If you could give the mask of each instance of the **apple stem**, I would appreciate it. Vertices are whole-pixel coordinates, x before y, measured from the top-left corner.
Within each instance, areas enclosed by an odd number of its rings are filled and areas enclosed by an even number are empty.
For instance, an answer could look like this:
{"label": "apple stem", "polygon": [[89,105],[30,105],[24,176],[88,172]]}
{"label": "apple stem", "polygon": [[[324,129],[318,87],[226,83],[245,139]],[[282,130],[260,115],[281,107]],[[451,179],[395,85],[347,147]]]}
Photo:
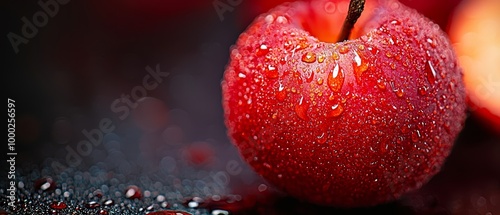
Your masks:
{"label": "apple stem", "polygon": [[338,42],[342,42],[343,41],[348,40],[349,37],[354,26],[364,9],[365,0],[350,0],[349,8],[348,13],[345,20],[343,24],[342,30],[338,40]]}

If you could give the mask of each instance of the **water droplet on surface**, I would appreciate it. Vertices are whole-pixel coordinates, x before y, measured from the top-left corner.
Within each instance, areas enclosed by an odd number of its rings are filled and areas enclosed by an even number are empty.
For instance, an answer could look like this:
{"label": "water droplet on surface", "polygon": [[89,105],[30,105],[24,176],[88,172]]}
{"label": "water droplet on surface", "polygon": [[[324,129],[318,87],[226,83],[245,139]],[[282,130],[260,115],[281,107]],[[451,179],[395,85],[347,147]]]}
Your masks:
{"label": "water droplet on surface", "polygon": [[302,61],[308,63],[312,63],[316,61],[316,57],[315,53],[309,52],[305,53],[302,57]]}
{"label": "water droplet on surface", "polygon": [[320,85],[324,84],[323,83],[323,79],[322,78],[318,78],[317,80],[317,84]]}
{"label": "water droplet on surface", "polygon": [[325,55],[322,54],[318,56],[318,62],[320,63],[324,62],[325,58]]}
{"label": "water droplet on surface", "polygon": [[334,60],[338,60],[339,58],[339,57],[338,53],[334,52],[332,53],[332,57]]}
{"label": "water droplet on surface", "polygon": [[51,191],[55,190],[56,186],[56,184],[54,180],[50,177],[43,177],[39,179],[38,179],[34,182],[34,186],[36,190],[44,191]]}
{"label": "water droplet on surface", "polygon": [[213,210],[211,213],[211,215],[229,215],[229,212],[225,210],[215,209],[217,210]]}
{"label": "water droplet on surface", "polygon": [[261,56],[263,56],[267,54],[268,52],[269,54],[269,50],[267,46],[268,45],[262,44],[257,50],[257,51],[256,55],[260,57]]}
{"label": "water droplet on surface", "polygon": [[327,141],[328,137],[328,136],[327,132],[323,132],[322,134],[317,137],[318,143],[323,144]]}
{"label": "water droplet on surface", "polygon": [[276,92],[276,98],[280,101],[284,101],[285,97],[286,99],[286,94],[287,96],[285,89],[284,91],[284,86],[280,83],[277,91]]}
{"label": "water droplet on surface", "polygon": [[308,75],[306,78],[306,82],[309,83],[312,81],[313,81],[314,77],[314,72],[312,71],[310,71],[305,74],[309,74]]}
{"label": "water droplet on surface", "polygon": [[421,135],[419,130],[415,130],[417,131],[412,132],[412,134],[411,138],[414,143],[418,142],[419,138],[420,140]]}
{"label": "water droplet on surface", "polygon": [[379,88],[383,90],[386,89],[386,83],[383,79],[378,79],[377,82],[378,89]]}
{"label": "water droplet on surface", "polygon": [[383,154],[384,153],[386,152],[388,148],[388,144],[385,142],[381,142],[380,145],[380,150]]}
{"label": "water droplet on surface", "polygon": [[141,191],[137,186],[133,185],[132,185],[128,187],[127,188],[125,191],[125,197],[129,199],[141,199],[142,197]]}
{"label": "water droplet on surface", "polygon": [[433,39],[429,38],[427,38],[426,41],[430,44],[432,48],[436,48],[437,46],[437,45]]}
{"label": "water droplet on surface", "polygon": [[148,215],[191,215],[193,214],[184,211],[170,210],[162,210],[164,211],[159,211],[148,213]]}
{"label": "water droplet on surface", "polygon": [[404,90],[402,89],[396,89],[395,92],[396,96],[400,98],[403,97],[404,93]]}
{"label": "water droplet on surface", "polygon": [[344,110],[343,106],[339,104],[336,104],[332,106],[330,111],[328,115],[328,117],[336,117],[340,116],[343,112]]}
{"label": "water droplet on surface", "polygon": [[114,204],[114,200],[109,199],[109,200],[104,201],[103,205],[106,206],[112,206]]}
{"label": "water droplet on surface", "polygon": [[240,78],[246,78],[246,75],[242,73],[239,73],[238,76]]}
{"label": "water droplet on surface", "polygon": [[271,65],[267,65],[269,66],[265,67],[264,74],[265,72],[266,77],[274,79],[274,78],[278,78],[279,76],[279,75],[278,71],[276,67]]}
{"label": "water droplet on surface", "polygon": [[330,89],[334,92],[339,92],[342,88],[344,80],[344,73],[342,68],[337,63],[334,68],[329,74],[328,76],[327,83]]}
{"label": "water droplet on surface", "polygon": [[296,113],[299,117],[300,118],[304,120],[307,120],[307,111],[309,107],[308,103],[305,100],[304,102],[304,97],[302,97],[299,99],[299,103],[295,106],[295,111]]}
{"label": "water droplet on surface", "polygon": [[354,52],[355,56],[354,57],[354,61],[353,65],[356,77],[357,77],[357,80],[360,80],[362,74],[368,69],[368,65],[366,62],[366,60],[361,57],[357,52]]}
{"label": "water droplet on surface", "polygon": [[52,209],[59,210],[65,209],[67,207],[66,203],[58,201],[55,201],[53,202],[48,206]]}
{"label": "water droplet on surface", "polygon": [[91,201],[85,204],[85,206],[86,208],[93,209],[100,207],[100,204],[95,201]]}
{"label": "water droplet on surface", "polygon": [[276,19],[277,22],[281,24],[286,24],[288,21],[286,17],[282,16],[278,16]]}
{"label": "water droplet on surface", "polygon": [[99,215],[108,215],[109,214],[107,210],[102,209],[99,211]]}
{"label": "water droplet on surface", "polygon": [[188,200],[186,204],[188,206],[186,207],[193,208],[197,208],[205,201],[202,198],[198,197],[193,197],[192,199]]}
{"label": "water droplet on surface", "polygon": [[339,53],[343,54],[347,54],[345,53],[349,52],[349,47],[347,46],[343,46],[339,48]]}
{"label": "water droplet on surface", "polygon": [[423,96],[427,94],[427,92],[428,88],[424,86],[420,87],[419,86],[418,91],[419,95]]}
{"label": "water droplet on surface", "polygon": [[437,73],[436,72],[436,71],[431,61],[427,61],[426,67],[425,68],[427,76],[427,81],[428,79],[429,83],[433,84],[435,82]]}
{"label": "water droplet on surface", "polygon": [[402,23],[398,20],[392,20],[390,23],[394,25],[399,25]]}

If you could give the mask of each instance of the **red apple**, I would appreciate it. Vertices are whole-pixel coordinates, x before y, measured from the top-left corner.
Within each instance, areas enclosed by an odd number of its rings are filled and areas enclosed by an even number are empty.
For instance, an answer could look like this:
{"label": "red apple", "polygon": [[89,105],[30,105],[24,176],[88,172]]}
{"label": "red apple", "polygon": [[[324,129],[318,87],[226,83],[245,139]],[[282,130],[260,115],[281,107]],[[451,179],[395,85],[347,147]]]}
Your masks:
{"label": "red apple", "polygon": [[348,207],[373,205],[393,200],[405,193],[419,187],[437,173],[451,149],[454,141],[462,128],[465,117],[465,92],[461,72],[449,40],[436,24],[409,8],[394,0],[367,1],[363,12],[347,40],[342,26],[350,3],[346,0],[332,1],[331,10],[325,10],[311,2],[286,3],[258,17],[239,38],[232,50],[222,83],[223,103],[228,134],[248,163],[267,180],[291,195],[318,204]]}
{"label": "red apple", "polygon": [[469,0],[464,2],[456,11],[450,28],[450,37],[458,54],[459,62],[464,70],[464,80],[471,109],[475,114],[481,117],[488,123],[498,132],[500,132],[500,9],[500,1],[494,0]]}
{"label": "red apple", "polygon": [[454,8],[458,6],[462,0],[400,0],[400,2],[411,8],[415,8],[418,12],[432,20],[434,22],[440,25],[443,29],[447,27],[450,17],[453,12]]}

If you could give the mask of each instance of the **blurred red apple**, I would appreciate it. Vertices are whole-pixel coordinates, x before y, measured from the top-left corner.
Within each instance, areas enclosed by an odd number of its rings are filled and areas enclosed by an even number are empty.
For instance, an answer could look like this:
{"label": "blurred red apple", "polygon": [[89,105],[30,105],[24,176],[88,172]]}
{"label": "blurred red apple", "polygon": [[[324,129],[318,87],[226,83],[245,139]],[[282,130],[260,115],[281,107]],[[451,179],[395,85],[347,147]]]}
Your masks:
{"label": "blurred red apple", "polygon": [[482,118],[493,127],[496,131],[500,132],[500,1],[496,0],[466,0],[459,6],[454,14],[450,29],[450,36],[459,57],[459,62],[462,66],[464,70],[464,80],[467,90],[468,97],[471,108],[474,113]]}

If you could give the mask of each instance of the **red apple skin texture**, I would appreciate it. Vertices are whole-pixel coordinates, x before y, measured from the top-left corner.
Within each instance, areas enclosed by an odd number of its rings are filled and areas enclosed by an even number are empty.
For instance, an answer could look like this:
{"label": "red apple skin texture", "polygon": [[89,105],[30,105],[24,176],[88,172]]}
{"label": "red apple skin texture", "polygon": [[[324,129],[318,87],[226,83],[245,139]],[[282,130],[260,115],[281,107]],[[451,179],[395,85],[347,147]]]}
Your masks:
{"label": "red apple skin texture", "polygon": [[230,58],[222,83],[223,103],[228,134],[244,158],[257,172],[274,185],[293,196],[316,204],[346,207],[369,206],[391,201],[410,191],[418,188],[438,172],[449,153],[465,119],[465,92],[462,80],[462,73],[448,39],[438,26],[414,11],[395,1],[388,0],[375,3],[377,7],[373,12],[364,12],[366,23],[358,29],[361,33],[359,38],[337,43],[323,43],[301,28],[301,14],[308,10],[308,4],[302,2],[286,3],[256,18],[246,31],[242,33],[231,51]]}

